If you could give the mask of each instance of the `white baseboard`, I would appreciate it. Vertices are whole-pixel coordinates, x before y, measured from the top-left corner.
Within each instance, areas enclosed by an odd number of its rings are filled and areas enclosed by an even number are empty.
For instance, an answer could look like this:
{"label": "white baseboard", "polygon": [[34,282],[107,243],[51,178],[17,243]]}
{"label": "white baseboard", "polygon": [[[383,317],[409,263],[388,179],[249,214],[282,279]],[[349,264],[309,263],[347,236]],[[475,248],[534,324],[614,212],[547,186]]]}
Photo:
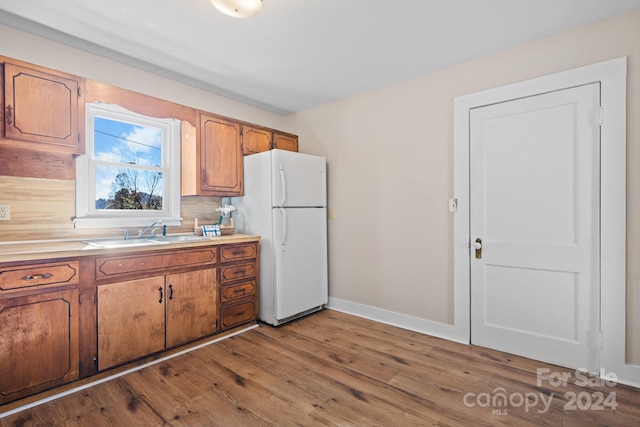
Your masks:
{"label": "white baseboard", "polygon": [[640,365],[633,365],[625,364],[624,371],[622,375],[618,375],[618,382],[624,384],[638,388],[640,388]]}
{"label": "white baseboard", "polygon": [[327,308],[387,324],[409,330],[465,344],[470,344],[467,340],[461,339],[458,330],[452,325],[441,323],[387,310],[335,298],[330,297]]}

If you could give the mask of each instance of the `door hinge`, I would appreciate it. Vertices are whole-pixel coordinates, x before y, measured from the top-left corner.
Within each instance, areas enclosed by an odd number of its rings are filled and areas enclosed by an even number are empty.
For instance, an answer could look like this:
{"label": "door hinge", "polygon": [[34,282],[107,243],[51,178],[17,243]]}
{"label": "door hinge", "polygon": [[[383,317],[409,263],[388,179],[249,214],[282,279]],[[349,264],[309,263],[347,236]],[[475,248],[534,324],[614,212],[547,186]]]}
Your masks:
{"label": "door hinge", "polygon": [[603,333],[601,330],[597,332],[597,345],[599,350],[602,350],[603,348]]}
{"label": "door hinge", "polygon": [[592,112],[592,116],[591,123],[595,126],[601,126],[603,125],[604,117],[604,111],[603,107],[596,107]]}

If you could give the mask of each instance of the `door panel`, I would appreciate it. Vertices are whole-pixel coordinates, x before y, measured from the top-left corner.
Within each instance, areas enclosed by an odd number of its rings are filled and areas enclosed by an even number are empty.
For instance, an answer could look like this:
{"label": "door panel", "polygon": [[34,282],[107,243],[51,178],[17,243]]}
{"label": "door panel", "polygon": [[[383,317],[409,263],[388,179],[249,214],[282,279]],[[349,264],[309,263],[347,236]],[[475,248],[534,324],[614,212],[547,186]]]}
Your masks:
{"label": "door panel", "polygon": [[101,370],[127,362],[165,349],[165,307],[164,276],[154,277],[98,286],[98,369]]}
{"label": "door panel", "polygon": [[274,209],[274,235],[273,246],[275,262],[275,305],[276,319],[283,319],[321,305],[328,303],[328,272],[327,267],[326,208],[285,208],[283,209]]}
{"label": "door panel", "polygon": [[313,156],[299,153],[281,150],[272,150],[272,181],[273,185],[272,198],[272,206],[301,207],[326,207],[326,162],[324,157]]}
{"label": "door panel", "polygon": [[597,366],[597,351],[595,344],[599,327],[598,315],[599,309],[599,124],[593,121],[599,105],[599,84],[591,84],[474,109],[471,113],[470,165],[471,211],[470,240],[482,239],[482,256],[479,260],[471,250],[471,327],[473,343],[564,366],[594,370]]}
{"label": "door panel", "polygon": [[217,297],[218,291],[216,281],[216,269],[207,269],[175,274],[166,276],[166,348],[172,347],[189,342],[216,332],[218,314],[217,309]]}

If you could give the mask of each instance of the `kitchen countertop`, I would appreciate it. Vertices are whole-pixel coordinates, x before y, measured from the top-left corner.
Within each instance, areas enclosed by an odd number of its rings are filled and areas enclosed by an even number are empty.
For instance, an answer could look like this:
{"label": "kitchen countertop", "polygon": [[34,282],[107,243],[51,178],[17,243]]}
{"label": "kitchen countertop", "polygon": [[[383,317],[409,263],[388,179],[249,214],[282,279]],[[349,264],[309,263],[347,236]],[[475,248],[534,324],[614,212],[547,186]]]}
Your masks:
{"label": "kitchen countertop", "polygon": [[112,248],[105,248],[89,247],[85,241],[95,239],[90,237],[74,240],[58,240],[15,242],[0,242],[0,263],[57,258],[78,257],[119,253],[142,252],[203,246],[250,242],[260,241],[260,236],[256,236],[240,234],[235,234],[207,238],[199,241],[178,242],[164,245],[158,245]]}

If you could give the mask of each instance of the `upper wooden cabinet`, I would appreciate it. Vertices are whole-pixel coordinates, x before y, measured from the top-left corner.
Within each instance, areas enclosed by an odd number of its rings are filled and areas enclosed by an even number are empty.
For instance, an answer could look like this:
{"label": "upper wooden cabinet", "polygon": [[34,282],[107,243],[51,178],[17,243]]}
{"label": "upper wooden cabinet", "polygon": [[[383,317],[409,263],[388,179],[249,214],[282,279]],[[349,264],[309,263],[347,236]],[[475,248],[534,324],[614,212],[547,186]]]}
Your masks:
{"label": "upper wooden cabinet", "polygon": [[242,144],[243,154],[246,155],[257,153],[270,150],[272,148],[273,140],[273,132],[270,130],[247,125],[243,125],[242,130]]}
{"label": "upper wooden cabinet", "polygon": [[273,148],[298,152],[298,136],[274,131],[273,134]]}
{"label": "upper wooden cabinet", "polygon": [[[229,197],[243,195],[243,158],[241,144],[241,123],[221,117],[201,112],[196,130],[196,141],[185,141],[185,135],[183,131],[182,164],[182,196],[193,195]],[[195,167],[189,163],[195,159]],[[195,156],[189,154],[190,150],[195,152]]]}
{"label": "upper wooden cabinet", "polygon": [[0,56],[3,63],[4,76],[3,81],[4,88],[3,109],[3,135],[2,144],[15,147],[73,154],[83,154],[85,150],[84,121],[84,80],[78,77],[14,60],[8,61]]}
{"label": "upper wooden cabinet", "polygon": [[298,136],[268,129],[247,125],[243,125],[242,132],[242,146],[244,155],[248,155],[265,151],[276,148],[291,151],[298,151]]}

